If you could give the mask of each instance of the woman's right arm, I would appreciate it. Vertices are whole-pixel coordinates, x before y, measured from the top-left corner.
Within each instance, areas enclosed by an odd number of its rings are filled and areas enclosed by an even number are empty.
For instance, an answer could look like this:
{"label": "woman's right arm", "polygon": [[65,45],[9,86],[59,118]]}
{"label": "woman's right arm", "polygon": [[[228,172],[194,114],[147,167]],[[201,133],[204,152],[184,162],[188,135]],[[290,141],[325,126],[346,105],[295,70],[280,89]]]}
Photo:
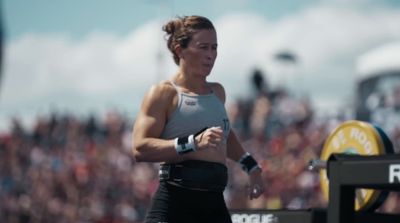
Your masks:
{"label": "woman's right arm", "polygon": [[174,95],[166,84],[158,84],[160,85],[153,86],[145,96],[135,122],[133,130],[133,152],[134,156],[137,161],[154,162],[161,162],[176,159],[178,155],[175,149],[173,139],[169,140],[161,139],[159,138],[164,128],[166,122],[168,109],[171,105]]}

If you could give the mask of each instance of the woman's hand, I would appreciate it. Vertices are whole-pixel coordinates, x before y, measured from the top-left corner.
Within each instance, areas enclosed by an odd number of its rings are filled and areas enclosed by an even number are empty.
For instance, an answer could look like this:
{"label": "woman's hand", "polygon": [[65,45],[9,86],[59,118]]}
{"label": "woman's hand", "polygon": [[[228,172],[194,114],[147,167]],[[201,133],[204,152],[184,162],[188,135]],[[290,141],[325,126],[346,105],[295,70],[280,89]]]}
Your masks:
{"label": "woman's hand", "polygon": [[249,178],[250,182],[249,189],[249,195],[250,199],[254,199],[260,197],[258,196],[262,195],[265,190],[265,186],[261,176],[261,169],[258,169],[250,173]]}
{"label": "woman's hand", "polygon": [[212,127],[205,130],[201,133],[195,137],[196,148],[197,150],[208,149],[216,149],[220,147],[221,143],[223,143],[224,137],[223,131],[221,127]]}

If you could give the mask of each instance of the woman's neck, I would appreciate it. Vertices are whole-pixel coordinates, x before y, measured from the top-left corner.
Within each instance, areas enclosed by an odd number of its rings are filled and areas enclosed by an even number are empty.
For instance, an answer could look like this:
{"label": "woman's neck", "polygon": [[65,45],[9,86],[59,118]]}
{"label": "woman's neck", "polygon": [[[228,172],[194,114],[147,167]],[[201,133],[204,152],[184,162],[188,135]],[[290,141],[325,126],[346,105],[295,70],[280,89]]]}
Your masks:
{"label": "woman's neck", "polygon": [[176,84],[181,87],[191,92],[199,94],[205,94],[210,92],[210,88],[205,78],[200,78],[193,75],[188,75],[181,72],[180,72],[175,75],[173,79]]}

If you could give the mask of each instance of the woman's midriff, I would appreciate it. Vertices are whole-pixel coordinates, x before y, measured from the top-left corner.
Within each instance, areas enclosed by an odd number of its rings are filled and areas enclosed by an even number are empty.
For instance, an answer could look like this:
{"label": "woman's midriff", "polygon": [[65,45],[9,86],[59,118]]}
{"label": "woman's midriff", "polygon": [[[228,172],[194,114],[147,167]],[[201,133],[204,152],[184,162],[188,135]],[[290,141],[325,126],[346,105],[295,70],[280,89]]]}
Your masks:
{"label": "woman's midriff", "polygon": [[169,163],[182,162],[180,161],[191,160],[200,160],[225,164],[226,162],[226,144],[221,144],[221,146],[217,149],[203,149],[180,156],[178,159],[174,160],[170,160]]}

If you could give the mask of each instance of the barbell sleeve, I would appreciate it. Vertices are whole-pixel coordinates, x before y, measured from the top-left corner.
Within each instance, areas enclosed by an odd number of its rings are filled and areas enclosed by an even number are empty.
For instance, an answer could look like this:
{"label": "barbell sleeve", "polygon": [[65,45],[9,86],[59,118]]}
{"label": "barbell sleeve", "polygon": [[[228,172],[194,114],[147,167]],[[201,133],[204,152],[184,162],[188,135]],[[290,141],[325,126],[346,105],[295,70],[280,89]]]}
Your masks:
{"label": "barbell sleeve", "polygon": [[322,169],[326,169],[327,167],[327,161],[319,159],[311,159],[308,164],[308,170],[313,171],[318,171]]}

